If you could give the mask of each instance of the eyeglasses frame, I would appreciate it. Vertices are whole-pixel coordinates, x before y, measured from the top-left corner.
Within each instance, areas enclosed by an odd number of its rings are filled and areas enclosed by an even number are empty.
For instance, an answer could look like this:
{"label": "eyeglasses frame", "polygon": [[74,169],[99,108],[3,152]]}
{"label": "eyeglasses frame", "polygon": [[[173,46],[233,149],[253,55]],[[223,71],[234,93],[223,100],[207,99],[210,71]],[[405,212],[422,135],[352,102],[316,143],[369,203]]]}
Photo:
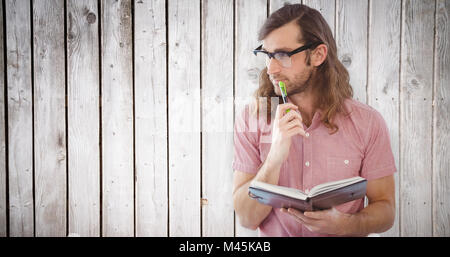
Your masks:
{"label": "eyeglasses frame", "polygon": [[280,53],[284,53],[288,55],[288,57],[290,57],[295,54],[306,50],[309,49],[315,45],[316,46],[317,46],[323,43],[321,42],[318,42],[314,43],[309,43],[298,48],[294,50],[289,52],[283,51],[279,51],[272,53],[271,53],[261,49],[263,45],[261,45],[252,51],[256,57],[257,53],[263,53],[268,55],[270,59],[271,58],[274,58],[275,54]]}

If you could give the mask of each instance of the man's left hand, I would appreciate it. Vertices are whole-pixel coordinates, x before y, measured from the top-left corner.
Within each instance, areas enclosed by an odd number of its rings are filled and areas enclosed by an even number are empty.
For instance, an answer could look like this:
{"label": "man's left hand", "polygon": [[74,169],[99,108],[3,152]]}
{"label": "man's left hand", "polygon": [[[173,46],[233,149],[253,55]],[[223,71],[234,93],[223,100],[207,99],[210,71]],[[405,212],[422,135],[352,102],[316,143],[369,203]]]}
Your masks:
{"label": "man's left hand", "polygon": [[343,213],[334,208],[328,210],[309,212],[305,212],[303,213],[293,208],[287,209],[283,208],[280,210],[284,213],[290,214],[296,221],[304,225],[308,229],[312,232],[324,234],[341,235],[349,235],[351,230],[350,228],[355,225],[352,221],[352,214]]}

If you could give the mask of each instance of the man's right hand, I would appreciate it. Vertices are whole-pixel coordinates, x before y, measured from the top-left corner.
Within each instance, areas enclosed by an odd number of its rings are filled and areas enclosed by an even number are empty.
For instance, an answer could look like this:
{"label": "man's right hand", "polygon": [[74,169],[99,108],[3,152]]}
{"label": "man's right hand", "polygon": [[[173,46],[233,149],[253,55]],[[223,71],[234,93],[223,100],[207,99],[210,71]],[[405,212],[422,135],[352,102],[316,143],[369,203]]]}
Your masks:
{"label": "man's right hand", "polygon": [[[272,142],[270,150],[267,159],[275,164],[280,165],[286,160],[288,156],[291,143],[291,137],[297,134],[304,136],[306,136],[303,127],[302,122],[302,118],[298,110],[297,106],[291,103],[286,103],[284,104],[279,104],[277,107],[276,113],[272,130]],[[287,114],[286,109],[292,109]]]}
{"label": "man's right hand", "polygon": [[[278,105],[276,115],[273,121],[272,136],[272,144],[268,156],[259,170],[256,175],[252,175],[239,171],[235,171],[234,175],[233,204],[240,223],[245,227],[255,230],[261,223],[268,216],[272,210],[271,206],[262,204],[248,196],[248,190],[249,186],[253,180],[262,181],[271,184],[277,185],[279,180],[281,164],[286,160],[289,153],[289,149],[291,144],[291,136],[298,134],[305,136],[303,128],[301,115],[298,111],[298,107],[291,103],[287,103]],[[292,109],[287,114],[286,109]]]}

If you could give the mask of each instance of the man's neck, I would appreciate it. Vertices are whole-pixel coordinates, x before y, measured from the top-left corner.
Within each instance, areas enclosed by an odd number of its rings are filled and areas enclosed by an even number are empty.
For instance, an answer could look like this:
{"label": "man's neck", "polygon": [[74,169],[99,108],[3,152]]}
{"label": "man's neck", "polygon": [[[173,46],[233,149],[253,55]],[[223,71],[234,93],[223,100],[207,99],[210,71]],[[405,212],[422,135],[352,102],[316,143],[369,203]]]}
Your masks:
{"label": "man's neck", "polygon": [[293,95],[290,95],[289,98],[290,102],[291,102],[297,106],[301,114],[303,121],[304,124],[309,127],[312,121],[312,119],[316,111],[315,104],[315,98],[311,91],[307,91],[307,92],[298,93]]}

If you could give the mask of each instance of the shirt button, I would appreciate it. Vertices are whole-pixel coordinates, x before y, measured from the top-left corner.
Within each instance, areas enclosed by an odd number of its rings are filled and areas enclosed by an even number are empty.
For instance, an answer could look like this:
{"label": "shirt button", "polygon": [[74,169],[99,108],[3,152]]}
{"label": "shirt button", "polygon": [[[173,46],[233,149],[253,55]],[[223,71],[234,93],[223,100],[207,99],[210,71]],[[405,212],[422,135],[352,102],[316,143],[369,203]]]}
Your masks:
{"label": "shirt button", "polygon": [[308,161],[304,164],[308,167],[310,166],[310,165],[309,161]]}
{"label": "shirt button", "polygon": [[349,164],[349,160],[344,160],[344,162],[346,165]]}
{"label": "shirt button", "polygon": [[307,137],[311,136],[310,135],[307,131],[305,135],[307,136],[305,137]]}

